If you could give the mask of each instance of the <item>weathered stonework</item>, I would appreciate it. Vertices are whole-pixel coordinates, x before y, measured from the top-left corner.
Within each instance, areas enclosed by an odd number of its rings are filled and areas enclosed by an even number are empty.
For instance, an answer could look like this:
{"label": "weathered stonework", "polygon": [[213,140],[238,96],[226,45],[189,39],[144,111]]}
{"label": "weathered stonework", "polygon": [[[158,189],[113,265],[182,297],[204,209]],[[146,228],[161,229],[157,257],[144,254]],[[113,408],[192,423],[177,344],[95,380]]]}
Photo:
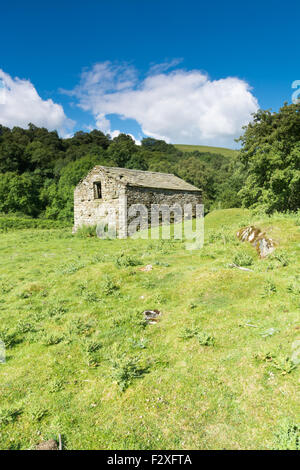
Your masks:
{"label": "weathered stonework", "polygon": [[242,241],[248,241],[254,247],[255,247],[260,258],[265,258],[275,250],[275,244],[272,239],[267,237],[265,233],[263,233],[260,229],[253,226],[249,226],[241,229],[237,232],[237,237]]}
{"label": "weathered stonework", "polygon": [[[195,215],[195,206],[202,203],[201,190],[186,182],[172,174],[161,173],[153,172],[96,166],[89,173],[76,187],[74,193],[74,232],[80,227],[86,225],[96,225],[109,215],[113,209],[118,216],[122,211],[127,214],[128,208],[135,204],[143,204],[148,210],[148,217],[151,213],[151,208],[152,204],[167,205],[172,211],[172,207],[180,206],[183,209],[184,204],[191,204],[193,209],[193,215]],[[122,233],[127,233],[126,218],[116,228]]]}

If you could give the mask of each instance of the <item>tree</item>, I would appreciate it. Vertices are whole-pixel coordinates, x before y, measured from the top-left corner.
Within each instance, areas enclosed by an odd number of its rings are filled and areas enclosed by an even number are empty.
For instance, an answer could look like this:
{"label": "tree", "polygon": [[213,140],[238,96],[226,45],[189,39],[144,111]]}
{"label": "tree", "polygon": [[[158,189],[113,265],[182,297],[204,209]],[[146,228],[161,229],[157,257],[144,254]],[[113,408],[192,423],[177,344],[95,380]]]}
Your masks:
{"label": "tree", "polygon": [[29,173],[25,173],[21,175],[13,172],[8,172],[4,174],[0,174],[0,212],[10,213],[11,212],[21,212],[27,215],[33,216],[37,216],[39,212],[41,203],[39,197],[39,193],[42,182],[40,177]]}
{"label": "tree", "polygon": [[86,156],[74,162],[71,162],[61,170],[60,178],[58,182],[46,180],[41,194],[41,199],[46,209],[45,217],[66,220],[72,220],[73,216],[73,196],[75,187],[83,177],[85,177],[94,166],[102,164],[108,165],[112,162],[106,161],[104,154],[101,161],[98,156]]}
{"label": "tree", "polygon": [[173,144],[168,144],[163,140],[158,140],[150,137],[148,138],[143,138],[141,142],[142,147],[146,149],[147,150],[154,152],[173,153],[180,153]]}
{"label": "tree", "polygon": [[140,151],[134,153],[126,164],[126,168],[133,169],[141,170],[145,171],[148,170],[147,155],[147,153],[141,150],[138,150]]}
{"label": "tree", "polygon": [[255,207],[262,204],[267,212],[291,210],[296,211],[300,206],[300,190],[299,186],[300,176],[300,104],[284,105],[278,112],[260,111],[254,115],[253,121],[245,129],[244,135],[238,140],[242,142],[240,158],[246,176],[244,185],[239,194],[243,203],[247,207]]}
{"label": "tree", "polygon": [[137,146],[136,146],[134,141],[131,136],[124,134],[120,134],[114,138],[108,149],[108,156],[115,162],[117,166],[121,167],[125,167],[127,162],[129,162],[131,158],[138,150]]}

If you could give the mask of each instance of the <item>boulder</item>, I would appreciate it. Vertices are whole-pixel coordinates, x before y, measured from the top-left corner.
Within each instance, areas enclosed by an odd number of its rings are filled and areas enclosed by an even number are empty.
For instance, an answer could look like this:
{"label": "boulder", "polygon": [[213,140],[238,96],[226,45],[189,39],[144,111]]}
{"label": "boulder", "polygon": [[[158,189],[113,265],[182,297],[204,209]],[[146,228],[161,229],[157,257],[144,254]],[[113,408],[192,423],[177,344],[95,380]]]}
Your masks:
{"label": "boulder", "polygon": [[272,239],[267,237],[265,233],[258,228],[253,226],[249,226],[241,229],[237,232],[237,236],[242,242],[247,241],[254,247],[255,247],[260,258],[265,258],[275,250],[275,244]]}

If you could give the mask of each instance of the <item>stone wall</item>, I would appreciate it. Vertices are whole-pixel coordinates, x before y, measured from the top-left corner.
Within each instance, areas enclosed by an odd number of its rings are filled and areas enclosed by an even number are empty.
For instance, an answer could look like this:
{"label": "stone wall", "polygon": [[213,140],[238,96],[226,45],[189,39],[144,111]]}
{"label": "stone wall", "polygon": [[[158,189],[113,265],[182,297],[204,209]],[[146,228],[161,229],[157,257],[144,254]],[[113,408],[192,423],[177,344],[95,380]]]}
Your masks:
{"label": "stone wall", "polygon": [[[96,225],[102,220],[113,215],[113,209],[119,216],[119,211],[124,209],[127,203],[127,208],[135,204],[144,204],[148,210],[148,214],[144,218],[145,223],[150,221],[151,209],[151,204],[168,205],[172,211],[173,205],[178,205],[183,208],[184,204],[192,204],[193,208],[193,215],[195,215],[195,208],[196,204],[202,204],[201,192],[197,191],[191,191],[149,188],[134,186],[127,186],[120,181],[110,177],[106,174],[102,173],[100,167],[95,167],[86,178],[79,183],[74,192],[74,233],[80,226],[87,225]],[[102,199],[95,199],[94,190],[94,182],[101,182]],[[124,219],[121,219],[121,225],[119,226],[119,217],[117,217],[117,228],[122,234],[126,233],[124,225]]]}
{"label": "stone wall", "polygon": [[[86,225],[95,225],[99,223],[99,219],[104,218],[102,214],[109,211],[109,209],[114,208],[118,211],[119,203],[119,197],[125,197],[125,185],[117,182],[112,178],[110,178],[105,175],[96,167],[90,172],[86,178],[79,183],[74,192],[74,222],[73,233],[81,226]],[[102,199],[95,199],[94,194],[94,182],[101,182],[102,195]]]}
{"label": "stone wall", "polygon": [[185,191],[181,190],[161,189],[142,187],[128,186],[126,189],[126,193],[128,205],[139,203],[146,205],[148,208],[152,204],[166,204],[171,206],[177,203],[183,206],[185,204],[192,203],[193,205],[197,204],[201,204],[202,199],[201,196],[201,192],[197,191]]}
{"label": "stone wall", "polygon": [[[182,217],[183,213],[184,205],[188,204],[192,204],[192,216],[196,216],[196,205],[202,203],[201,191],[188,191],[163,189],[159,189],[130,186],[126,188],[127,204],[128,209],[131,205],[138,204],[144,204],[148,210],[148,214],[145,214],[141,229],[146,228],[147,224],[152,223],[152,226],[159,224],[163,221],[161,213],[157,215],[156,222],[154,217],[151,220],[151,205],[159,205],[160,207],[164,205],[168,206],[170,210],[170,222],[176,221],[176,213],[178,213],[175,206],[180,206],[182,209]],[[128,219],[128,223],[130,223],[131,219],[129,215]],[[156,212],[153,206],[152,212]]]}

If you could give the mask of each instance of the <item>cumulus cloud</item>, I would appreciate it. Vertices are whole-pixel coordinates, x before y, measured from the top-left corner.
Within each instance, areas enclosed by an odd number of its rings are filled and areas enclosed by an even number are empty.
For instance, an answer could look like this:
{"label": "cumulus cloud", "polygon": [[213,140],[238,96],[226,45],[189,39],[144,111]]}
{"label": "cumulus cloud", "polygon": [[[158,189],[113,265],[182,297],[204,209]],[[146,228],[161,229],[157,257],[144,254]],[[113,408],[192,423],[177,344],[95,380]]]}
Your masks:
{"label": "cumulus cloud", "polygon": [[250,121],[252,113],[258,109],[258,103],[252,92],[248,83],[236,77],[229,77],[217,80],[210,80],[206,74],[199,70],[186,70],[180,69],[168,71],[169,67],[179,63],[175,61],[171,63],[166,63],[152,66],[148,74],[143,80],[139,80],[137,72],[132,66],[116,65],[109,62],[95,64],[92,68],[83,72],[79,85],[68,94],[76,97],[81,108],[92,113],[99,129],[110,129],[109,114],[117,114],[123,119],[129,118],[137,121],[145,135],[175,143],[218,145],[225,145],[232,146],[234,138],[240,135],[242,126]]}
{"label": "cumulus cloud", "polygon": [[15,126],[26,128],[30,122],[38,126],[43,126],[50,130],[57,129],[62,135],[66,134],[67,129],[73,127],[73,122],[67,118],[61,105],[55,103],[50,99],[44,100],[40,97],[32,83],[28,80],[16,78],[13,78],[0,69],[0,124],[11,128]]}

